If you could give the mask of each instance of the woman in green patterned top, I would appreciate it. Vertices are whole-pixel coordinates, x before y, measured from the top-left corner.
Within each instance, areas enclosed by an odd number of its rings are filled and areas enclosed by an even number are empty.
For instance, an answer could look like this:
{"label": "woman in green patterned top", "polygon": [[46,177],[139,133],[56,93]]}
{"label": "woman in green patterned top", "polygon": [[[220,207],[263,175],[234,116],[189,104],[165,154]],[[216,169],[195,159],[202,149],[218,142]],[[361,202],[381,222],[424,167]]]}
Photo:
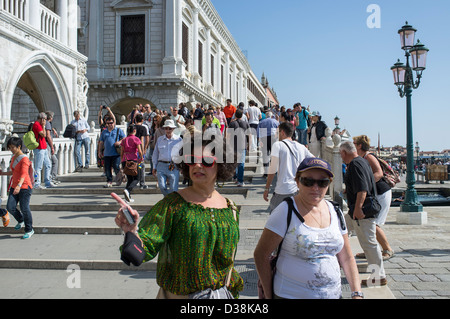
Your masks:
{"label": "woman in green patterned top", "polygon": [[[235,170],[236,164],[223,164],[209,151],[205,147],[204,141],[201,149],[193,150],[193,143],[184,147],[183,161],[179,166],[184,176],[192,181],[192,186],[169,195],[159,202],[153,208],[141,221],[138,230],[136,225],[129,225],[120,210],[115,222],[125,232],[131,231],[137,233],[144,245],[146,256],[145,261],[153,260],[158,254],[157,277],[157,283],[161,288],[157,298],[171,299],[186,298],[191,294],[209,289],[216,290],[225,286],[227,277],[233,267],[234,257],[240,236],[239,227],[239,216],[233,203],[218,193],[215,189],[216,181],[225,181],[229,179]],[[230,283],[228,288],[236,299],[239,295],[239,291],[243,290],[243,280],[233,268]],[[140,215],[135,211],[131,211],[136,219]],[[185,150],[190,148],[191,152]]]}

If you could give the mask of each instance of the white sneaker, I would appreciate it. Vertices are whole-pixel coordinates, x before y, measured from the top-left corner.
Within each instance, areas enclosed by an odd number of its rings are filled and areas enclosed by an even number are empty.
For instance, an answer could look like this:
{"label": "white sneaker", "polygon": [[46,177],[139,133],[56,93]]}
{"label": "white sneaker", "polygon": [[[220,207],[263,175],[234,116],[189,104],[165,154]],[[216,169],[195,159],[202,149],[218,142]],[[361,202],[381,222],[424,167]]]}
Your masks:
{"label": "white sneaker", "polygon": [[56,188],[57,186],[53,183],[52,182],[44,187],[48,188]]}
{"label": "white sneaker", "polygon": [[131,197],[129,192],[126,188],[123,192],[125,197],[126,201],[130,203],[131,201]]}
{"label": "white sneaker", "polygon": [[238,187],[244,187],[245,185],[245,183],[239,183],[238,181],[237,186]]}
{"label": "white sneaker", "polygon": [[34,230],[30,231],[32,232],[25,233],[23,237],[21,238],[24,239],[30,239],[34,234]]}

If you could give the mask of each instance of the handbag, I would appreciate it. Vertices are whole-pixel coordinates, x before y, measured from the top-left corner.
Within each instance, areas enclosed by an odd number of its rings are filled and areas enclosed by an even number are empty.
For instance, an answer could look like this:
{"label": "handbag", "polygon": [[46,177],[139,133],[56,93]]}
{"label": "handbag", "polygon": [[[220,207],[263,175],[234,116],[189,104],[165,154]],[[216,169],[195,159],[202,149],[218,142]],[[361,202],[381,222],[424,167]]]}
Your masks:
{"label": "handbag", "polygon": [[145,258],[145,252],[142,241],[137,237],[134,233],[128,232],[125,236],[124,244],[123,244],[121,252],[121,259],[125,264],[129,266],[132,264],[138,268],[143,262]]}
{"label": "handbag", "polygon": [[[303,218],[295,208],[293,204],[293,201],[291,197],[289,197],[284,199],[285,203],[286,201],[288,205],[287,225],[285,237],[287,233],[288,232],[292,217],[292,213],[294,212],[301,222],[304,223],[304,219]],[[272,276],[272,288],[273,286],[273,280],[276,273],[276,267],[279,255],[284,239],[283,237],[283,239],[279,245],[278,249],[274,252],[270,258],[270,264]],[[258,286],[258,295],[259,299],[267,299],[265,295],[263,287],[261,282],[259,278],[257,286]],[[274,296],[274,294],[272,291],[272,296]]]}
{"label": "handbag", "polygon": [[131,176],[137,176],[138,174],[138,166],[137,162],[133,161],[126,161],[123,169],[123,173],[126,175]]}
{"label": "handbag", "polygon": [[375,196],[369,195],[367,195],[363,205],[362,210],[366,218],[376,218],[380,212],[381,210],[381,206],[379,202]]}

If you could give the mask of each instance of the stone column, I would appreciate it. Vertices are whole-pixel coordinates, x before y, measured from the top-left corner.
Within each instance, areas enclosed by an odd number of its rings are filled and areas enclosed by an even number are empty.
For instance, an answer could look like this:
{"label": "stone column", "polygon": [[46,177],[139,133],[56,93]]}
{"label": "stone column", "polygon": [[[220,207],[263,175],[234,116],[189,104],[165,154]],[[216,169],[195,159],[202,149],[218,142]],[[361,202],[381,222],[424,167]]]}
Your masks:
{"label": "stone column", "polygon": [[182,11],[181,0],[167,0],[165,3],[165,14],[164,35],[165,33],[164,42],[164,47],[165,53],[163,61],[163,69],[162,76],[173,76],[182,75],[184,67],[183,62],[181,58],[182,54]]}
{"label": "stone column", "polygon": [[88,40],[87,53],[88,57],[87,66],[87,77],[91,80],[97,80],[104,77],[102,73],[103,59],[103,0],[89,0],[87,7],[89,11],[88,36]]}
{"label": "stone column", "polygon": [[64,45],[68,45],[68,0],[56,0],[55,3],[55,8],[56,14],[58,14],[60,18],[60,40]]}
{"label": "stone column", "polygon": [[39,30],[41,29],[40,8],[40,0],[29,0],[28,3],[28,12],[27,12],[29,24],[35,28],[35,29]]}
{"label": "stone column", "polygon": [[78,29],[78,22],[79,18],[78,15],[78,11],[77,0],[68,0],[68,43],[69,47],[73,50],[78,51],[77,45],[78,39],[77,31]]}
{"label": "stone column", "polygon": [[193,68],[192,72],[193,76],[193,81],[196,86],[199,86],[199,77],[200,79],[199,70],[199,44],[198,46],[199,40],[199,9],[197,8],[193,8],[193,62]]}
{"label": "stone column", "polygon": [[208,27],[204,30],[206,30],[206,51],[205,49],[206,63],[204,73],[203,75],[204,81],[208,86],[212,86],[211,85],[212,80],[211,75],[211,29],[212,28]]}
{"label": "stone column", "polygon": [[[224,78],[224,95],[225,99],[227,99],[231,98],[230,92],[231,94],[230,87],[230,52],[226,51],[224,56],[225,56]],[[235,102],[234,100],[233,103]]]}
{"label": "stone column", "polygon": [[221,97],[223,94],[221,90],[222,74],[221,70],[222,62],[222,49],[221,42],[219,41],[217,41],[217,48],[216,67],[216,76],[215,87],[216,87],[215,91],[218,92]]}

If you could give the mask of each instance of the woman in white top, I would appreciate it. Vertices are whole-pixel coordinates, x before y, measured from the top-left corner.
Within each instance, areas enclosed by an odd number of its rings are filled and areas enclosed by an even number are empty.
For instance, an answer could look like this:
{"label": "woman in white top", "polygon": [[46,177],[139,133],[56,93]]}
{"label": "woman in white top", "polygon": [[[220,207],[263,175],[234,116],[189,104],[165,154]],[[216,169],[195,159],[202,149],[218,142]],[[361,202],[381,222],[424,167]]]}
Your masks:
{"label": "woman in white top", "polygon": [[[352,298],[362,298],[359,276],[356,263],[351,251],[344,219],[340,218],[333,205],[323,199],[334,176],[329,163],[317,158],[306,158],[299,167],[296,178],[299,188],[299,195],[292,197],[294,209],[298,212],[301,220],[293,212],[291,222],[287,226],[288,205],[285,201],[277,207],[270,216],[254,254],[256,266],[266,299],[340,299],[342,294],[340,266],[342,267],[352,290]],[[283,242],[278,257],[275,276],[273,278],[270,263],[270,257],[273,251]]]}

